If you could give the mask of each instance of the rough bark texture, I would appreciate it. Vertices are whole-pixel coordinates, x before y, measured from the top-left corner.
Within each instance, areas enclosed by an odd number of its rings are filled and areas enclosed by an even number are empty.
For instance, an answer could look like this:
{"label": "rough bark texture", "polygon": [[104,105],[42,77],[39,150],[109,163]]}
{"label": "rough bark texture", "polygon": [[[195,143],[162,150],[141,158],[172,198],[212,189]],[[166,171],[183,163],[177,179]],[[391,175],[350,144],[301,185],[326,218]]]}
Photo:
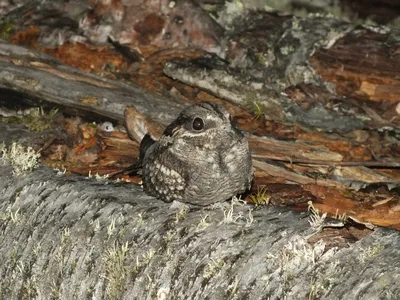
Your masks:
{"label": "rough bark texture", "polygon": [[155,299],[163,293],[170,299],[302,299],[306,297],[328,299],[360,299],[397,298],[400,294],[397,283],[399,275],[399,252],[396,247],[400,242],[398,233],[390,230],[378,229],[363,240],[340,250],[333,248],[325,252],[322,242],[310,246],[305,240],[315,232],[308,223],[306,215],[270,208],[249,212],[250,207],[234,206],[232,211],[235,222],[226,224],[231,207],[202,209],[192,209],[185,214],[169,208],[170,205],[146,196],[137,185],[99,182],[77,176],[55,176],[54,170],[42,168],[32,173],[17,177],[12,176],[11,167],[6,166],[1,169],[0,178],[1,244],[0,251],[1,295],[3,299],[51,299]]}
{"label": "rough bark texture", "polygon": [[[326,220],[310,226],[308,214],[291,212],[285,209],[268,207],[258,208],[229,203],[207,208],[173,206],[145,195],[139,186],[131,183],[118,183],[73,175],[56,175],[56,171],[42,167],[35,171],[18,176],[13,175],[11,166],[2,159],[0,173],[0,273],[2,280],[0,284],[0,298],[5,299],[282,299],[397,299],[400,293],[397,282],[400,272],[398,245],[400,241],[398,232],[377,227],[374,231],[362,230],[363,239],[355,243],[358,238],[344,238],[345,234],[334,235],[328,227],[347,231],[340,221]],[[1,130],[1,140],[29,139],[35,136],[16,125],[13,138],[6,135],[7,130]],[[343,240],[338,248],[331,248],[335,236]]]}

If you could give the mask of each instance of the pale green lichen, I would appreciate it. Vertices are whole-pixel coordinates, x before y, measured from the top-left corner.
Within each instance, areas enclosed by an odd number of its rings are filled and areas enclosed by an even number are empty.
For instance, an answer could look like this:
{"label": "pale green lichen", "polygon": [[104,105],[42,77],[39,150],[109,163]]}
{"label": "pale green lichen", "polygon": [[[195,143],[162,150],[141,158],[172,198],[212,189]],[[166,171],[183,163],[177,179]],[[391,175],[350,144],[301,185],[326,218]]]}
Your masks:
{"label": "pale green lichen", "polygon": [[375,256],[379,254],[384,248],[384,246],[379,244],[374,246],[369,246],[366,248],[361,248],[361,252],[358,257],[359,261],[362,263],[364,263],[367,259]]}
{"label": "pale green lichen", "polygon": [[153,258],[156,252],[155,250],[151,248],[140,257],[138,256],[136,256],[136,263],[132,271],[135,274],[139,273],[141,269],[149,264]]}
{"label": "pale green lichen", "polygon": [[107,283],[106,292],[109,299],[120,299],[124,289],[125,284],[128,274],[128,270],[126,264],[127,256],[129,249],[128,242],[124,243],[126,244],[120,245],[117,243],[113,245],[113,247],[107,250],[105,255],[103,259],[105,266],[106,275]]}
{"label": "pale green lichen", "polygon": [[208,214],[206,215],[205,216],[201,218],[200,222],[198,223],[196,228],[196,232],[199,232],[205,230],[208,226],[209,228],[210,223],[207,222],[207,218],[209,218],[209,215]]}
{"label": "pale green lichen", "polygon": [[180,205],[179,208],[178,212],[175,215],[175,223],[178,223],[179,221],[184,220],[189,210],[188,206],[184,205]]}
{"label": "pale green lichen", "polygon": [[166,243],[170,243],[176,235],[176,231],[174,230],[168,230],[164,236],[163,235],[163,239]]}
{"label": "pale green lichen", "polygon": [[121,213],[117,216],[113,216],[112,215],[110,224],[107,227],[107,231],[108,239],[110,239],[112,235],[113,235],[119,232],[118,229],[119,228],[120,228],[124,221],[124,217]]}
{"label": "pale green lichen", "polygon": [[207,263],[207,264],[204,269],[203,276],[203,278],[208,279],[209,279],[215,276],[222,268],[225,264],[225,262],[220,258],[216,259],[211,259],[211,261]]}
{"label": "pale green lichen", "polygon": [[8,149],[4,144],[0,147],[1,153],[1,158],[5,161],[9,162],[13,168],[13,173],[16,175],[20,175],[26,172],[31,171],[38,167],[39,163],[40,153],[34,151],[32,147],[27,147],[26,149],[22,146],[14,142]]}

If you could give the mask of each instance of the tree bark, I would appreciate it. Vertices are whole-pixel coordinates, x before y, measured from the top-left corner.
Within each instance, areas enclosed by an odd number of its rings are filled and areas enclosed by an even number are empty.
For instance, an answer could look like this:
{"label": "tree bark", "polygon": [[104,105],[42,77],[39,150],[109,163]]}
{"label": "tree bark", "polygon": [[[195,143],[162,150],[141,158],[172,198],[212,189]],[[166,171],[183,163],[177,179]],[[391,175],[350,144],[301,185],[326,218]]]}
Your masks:
{"label": "tree bark", "polygon": [[20,177],[14,177],[9,166],[1,168],[0,179],[2,221],[1,248],[1,295],[3,299],[157,299],[302,299],[308,297],[312,299],[370,299],[398,297],[400,293],[397,281],[400,266],[398,248],[400,237],[397,232],[380,228],[362,240],[351,245],[347,248],[326,250],[322,241],[309,245],[306,240],[317,232],[308,224],[306,215],[275,208],[265,208],[251,211],[250,207],[229,205],[205,209],[192,208],[184,214],[182,208],[174,210],[167,204],[145,195],[138,185],[99,182],[77,176],[55,176],[55,171],[45,167]]}
{"label": "tree bark", "polygon": [[[0,243],[0,295],[2,299],[299,299],[396,299],[400,294],[397,278],[400,274],[400,256],[397,250],[400,240],[398,232],[389,229],[377,228],[373,231],[344,224],[339,220],[330,220],[316,217],[312,227],[306,213],[298,213],[275,207],[258,208],[233,202],[206,208],[172,205],[145,195],[139,185],[106,181],[74,175],[56,175],[56,171],[45,167],[17,176],[12,174],[12,168],[4,159],[0,171],[0,222],[1,226]],[[17,125],[14,129],[15,137],[28,139],[34,136]],[[0,137],[5,140],[13,138],[5,136],[6,130],[1,130]],[[346,241],[343,237],[345,231],[353,232]]]}

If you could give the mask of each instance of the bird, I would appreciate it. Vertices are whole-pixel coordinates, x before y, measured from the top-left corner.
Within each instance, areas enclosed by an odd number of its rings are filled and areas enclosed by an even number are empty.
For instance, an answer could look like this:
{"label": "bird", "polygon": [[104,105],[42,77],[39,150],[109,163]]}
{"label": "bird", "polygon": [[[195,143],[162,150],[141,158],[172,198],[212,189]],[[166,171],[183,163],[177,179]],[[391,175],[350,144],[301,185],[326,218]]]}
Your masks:
{"label": "bird", "polygon": [[136,166],[140,165],[141,169],[143,189],[145,193],[167,202],[177,201],[200,206],[204,206],[224,201],[243,193],[251,188],[253,173],[251,154],[246,137],[235,125],[230,114],[222,105],[211,102],[201,102],[186,107],[174,121],[166,127],[160,138],[156,140],[147,133],[143,138],[140,144],[140,153],[139,162]]}

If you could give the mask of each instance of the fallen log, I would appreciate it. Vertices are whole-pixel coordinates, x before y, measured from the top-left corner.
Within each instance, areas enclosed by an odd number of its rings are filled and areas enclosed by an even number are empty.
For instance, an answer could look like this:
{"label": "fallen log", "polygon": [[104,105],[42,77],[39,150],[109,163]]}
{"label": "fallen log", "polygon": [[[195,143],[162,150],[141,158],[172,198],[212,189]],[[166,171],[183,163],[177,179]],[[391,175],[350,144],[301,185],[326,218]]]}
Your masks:
{"label": "fallen log", "polygon": [[133,105],[138,111],[155,119],[165,125],[169,124],[184,107],[184,101],[177,99],[166,99],[154,94],[145,93],[140,88],[117,81],[90,74],[62,64],[52,57],[39,52],[8,43],[0,40],[0,88],[2,92],[0,100],[4,105],[13,106],[9,95],[11,91],[17,92],[20,98],[30,100],[35,104],[45,101],[65,109],[74,115],[79,115],[86,111],[86,116],[95,114],[99,117],[105,117],[114,120],[123,121],[123,112],[126,106]]}
{"label": "fallen log", "polygon": [[[8,299],[48,299],[53,297],[67,299],[295,299],[303,298],[317,299],[373,299],[400,295],[397,279],[400,271],[398,247],[400,240],[398,233],[392,230],[377,228],[373,231],[355,228],[338,220],[330,222],[315,213],[311,227],[306,214],[270,207],[257,209],[239,204],[226,204],[209,208],[183,207],[172,208],[167,204],[145,195],[138,185],[100,181],[75,175],[57,175],[53,169],[42,167],[35,171],[17,176],[13,175],[11,166],[7,164],[0,169],[0,200],[1,222],[0,251],[1,297]],[[331,226],[353,233],[333,244],[336,234],[330,230]],[[322,237],[331,241],[329,247]]]}

